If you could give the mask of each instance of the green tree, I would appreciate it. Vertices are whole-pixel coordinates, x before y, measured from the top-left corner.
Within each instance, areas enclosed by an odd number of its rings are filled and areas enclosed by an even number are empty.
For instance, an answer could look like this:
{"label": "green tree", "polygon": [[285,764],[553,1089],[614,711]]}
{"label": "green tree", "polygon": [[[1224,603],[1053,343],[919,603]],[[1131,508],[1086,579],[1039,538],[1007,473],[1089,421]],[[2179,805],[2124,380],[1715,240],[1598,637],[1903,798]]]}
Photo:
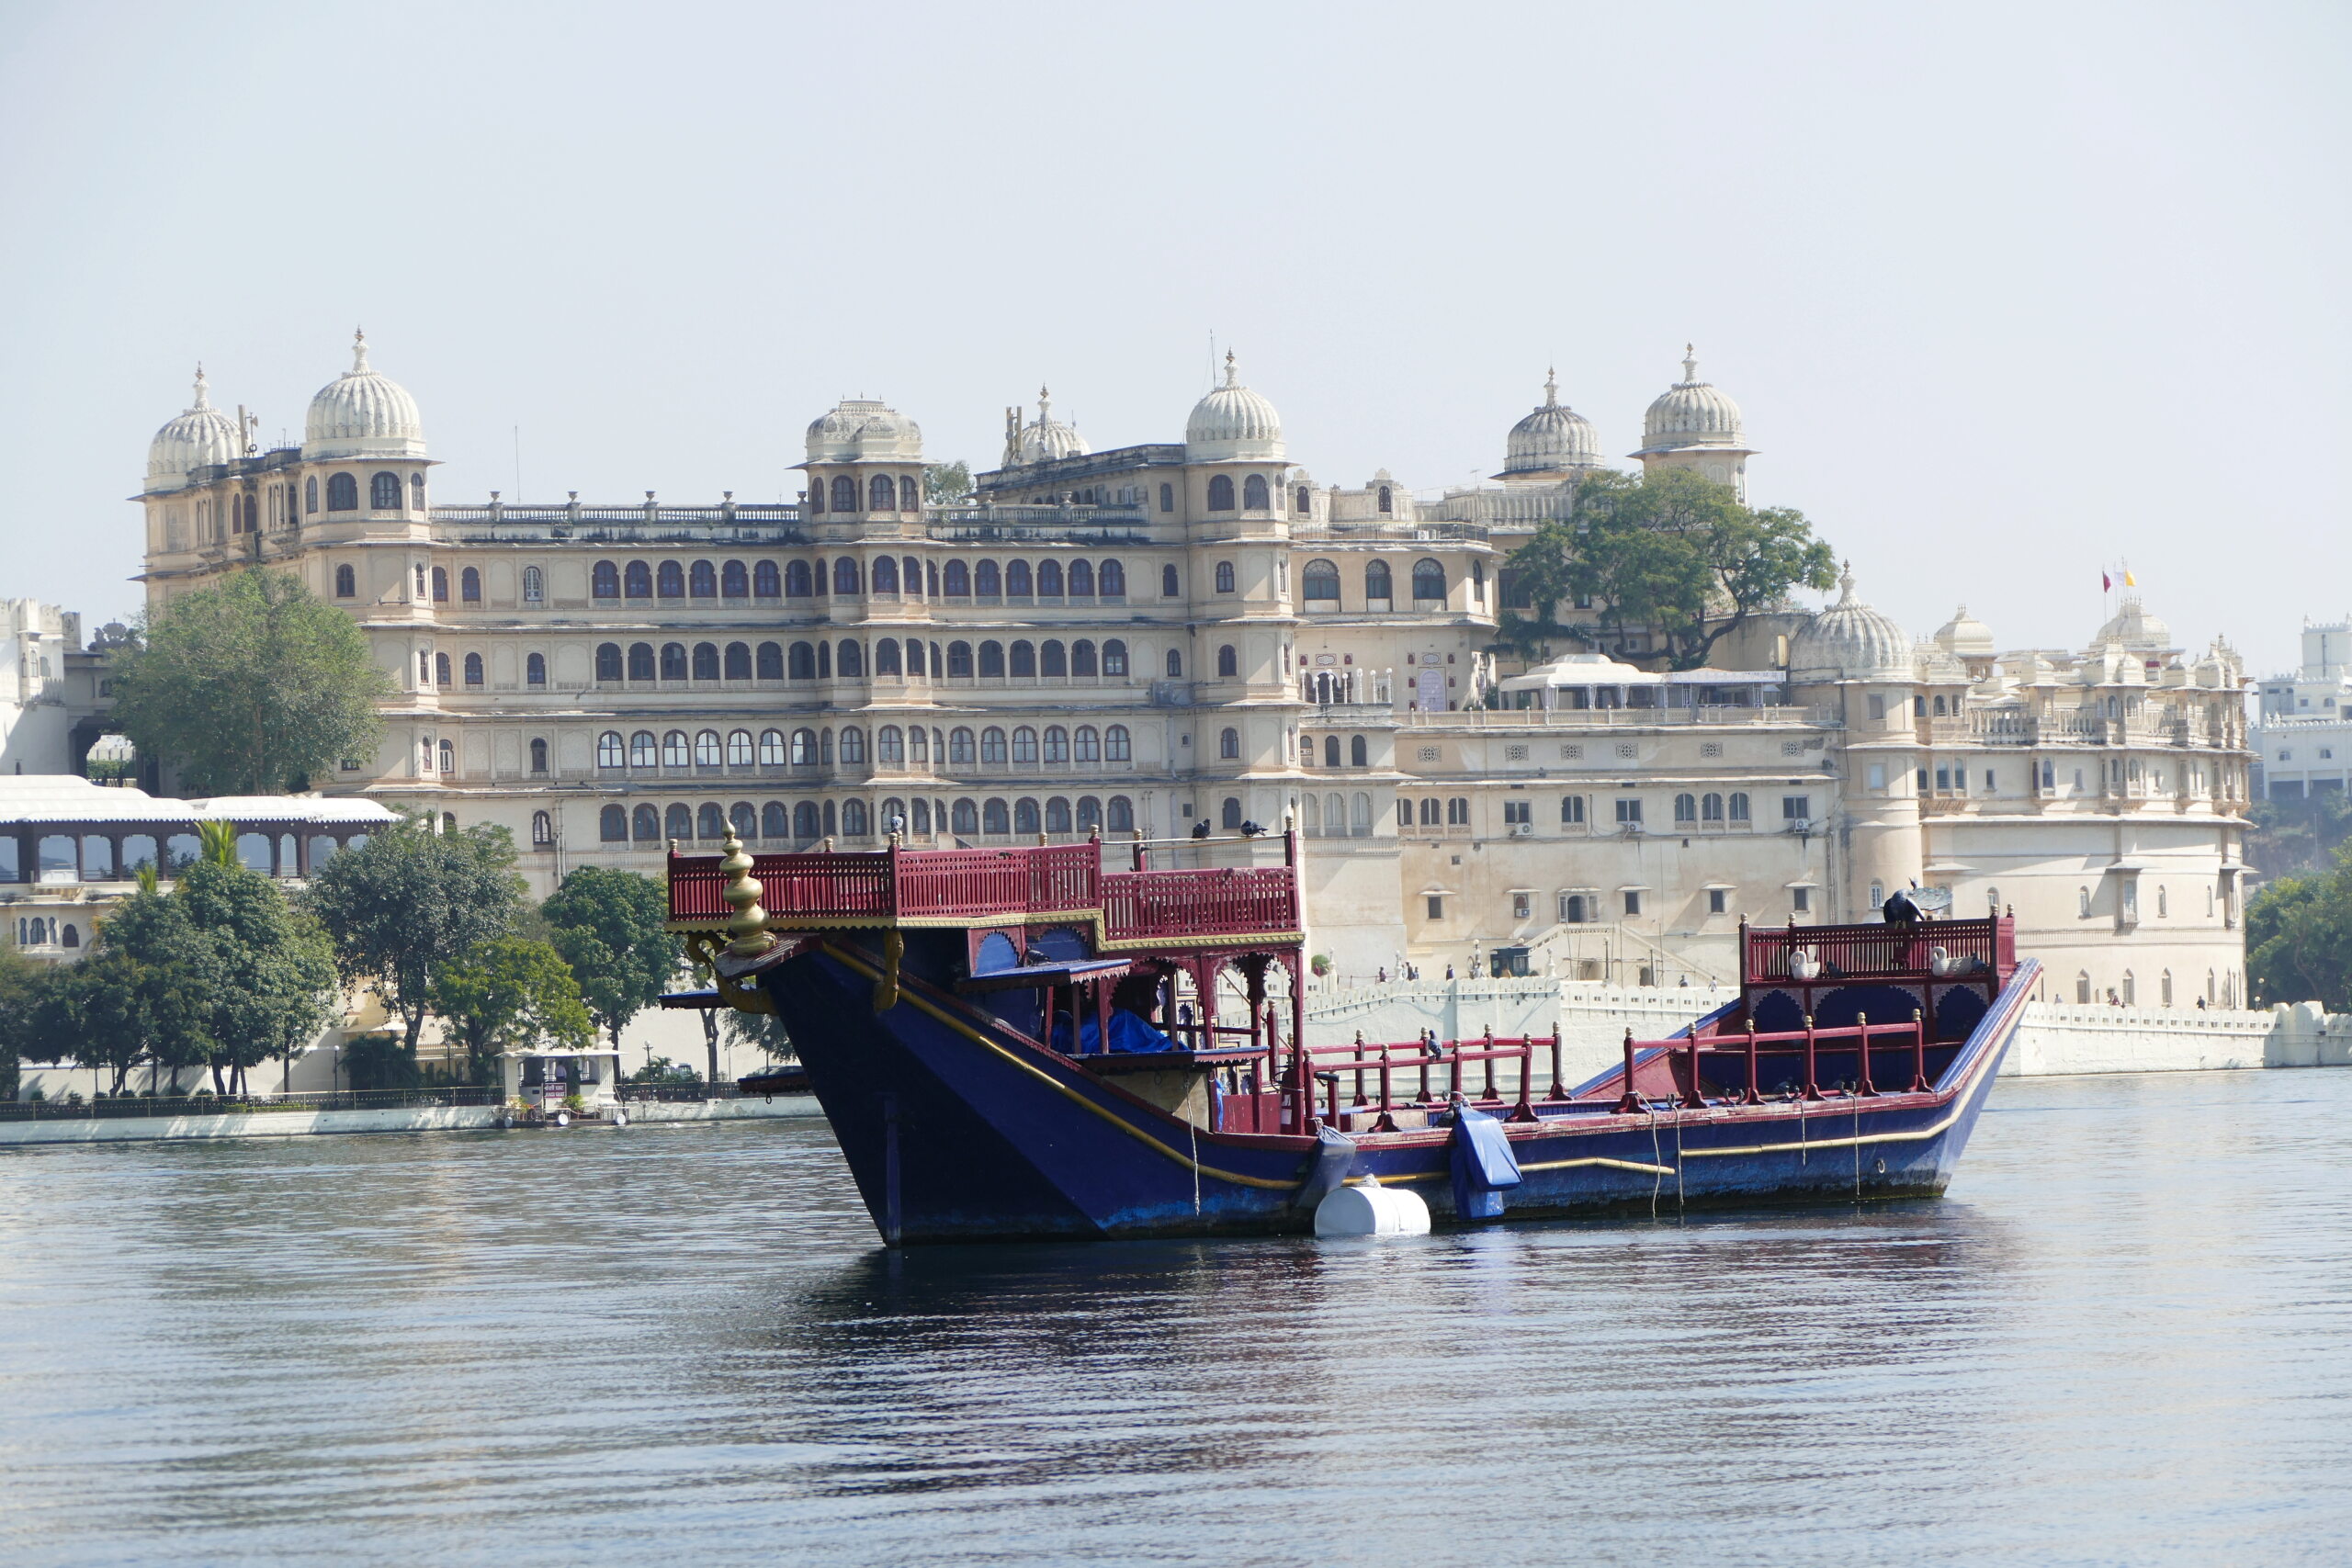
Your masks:
{"label": "green tree", "polygon": [[481,943],[463,958],[440,969],[431,987],[432,1009],[453,1036],[467,1044],[473,1082],[489,1082],[489,1058],[497,1054],[547,1044],[580,1050],[594,1044],[594,1029],[573,974],[562,956],[548,942],[500,935]]}
{"label": "green tree", "polygon": [[947,463],[928,465],[923,473],[926,503],[935,505],[957,504],[967,501],[973,492],[972,476],[967,461],[959,459]]}
{"label": "green tree", "polygon": [[1716,643],[1801,586],[1824,591],[1836,583],[1836,557],[1792,508],[1753,510],[1741,503],[1731,488],[1685,469],[1662,468],[1636,476],[1604,470],[1582,480],[1572,517],[1544,525],[1508,560],[1515,597],[1523,594],[1535,612],[1507,628],[1521,643],[1574,632],[1552,620],[1553,609],[1563,601],[1586,600],[1599,607],[1603,644],[1623,648],[1625,632],[1637,626],[1662,634],[1669,664],[1685,670],[1703,666]]}
{"label": "green tree", "polygon": [[185,787],[197,794],[272,794],[304,785],[345,758],[372,750],[379,727],[375,703],[393,687],[372,661],[367,639],[347,614],[313,597],[293,575],[255,567],[166,602],[143,625],[143,645],[115,649],[109,661],[116,695],[114,720],[141,753],[172,764]]}
{"label": "green tree", "polygon": [[2264,1002],[2318,1000],[2332,1012],[2352,1010],[2352,847],[2337,851],[2333,869],[2313,876],[2287,878],[2266,886],[2246,909],[2247,973],[2251,996]]}
{"label": "green tree", "polygon": [[12,1099],[18,1093],[18,1065],[34,1041],[30,1025],[45,968],[27,958],[16,947],[0,943],[0,1095]]}
{"label": "green tree", "polygon": [[678,941],[662,928],[668,913],[666,894],[660,885],[636,873],[585,865],[571,872],[541,908],[553,944],[571,967],[591,1015],[618,1048],[622,1028],[639,1011],[655,1001],[675,976],[681,962]]}
{"label": "green tree", "polygon": [[403,1020],[402,1048],[413,1061],[437,973],[492,938],[508,933],[525,909],[526,884],[516,870],[513,840],[503,828],[477,826],[456,833],[435,832],[428,820],[412,818],[335,855],[315,871],[307,897],[308,906],[333,939],[336,965],[346,981],[373,987],[389,1010]]}

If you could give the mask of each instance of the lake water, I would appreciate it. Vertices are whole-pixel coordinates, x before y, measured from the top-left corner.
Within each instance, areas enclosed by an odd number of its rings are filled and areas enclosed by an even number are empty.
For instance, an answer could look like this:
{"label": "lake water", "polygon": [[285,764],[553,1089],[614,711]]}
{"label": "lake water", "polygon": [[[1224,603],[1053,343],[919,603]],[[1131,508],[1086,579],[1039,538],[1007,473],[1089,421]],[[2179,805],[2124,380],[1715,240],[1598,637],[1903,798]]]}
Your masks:
{"label": "lake water", "polygon": [[1551,1224],[1384,1245],[1287,1241],[879,1251],[821,1122],[0,1151],[0,1560],[9,1563],[2342,1563],[2352,1540],[2352,1071],[2002,1081],[1947,1200],[1896,1207],[1633,1224]]}

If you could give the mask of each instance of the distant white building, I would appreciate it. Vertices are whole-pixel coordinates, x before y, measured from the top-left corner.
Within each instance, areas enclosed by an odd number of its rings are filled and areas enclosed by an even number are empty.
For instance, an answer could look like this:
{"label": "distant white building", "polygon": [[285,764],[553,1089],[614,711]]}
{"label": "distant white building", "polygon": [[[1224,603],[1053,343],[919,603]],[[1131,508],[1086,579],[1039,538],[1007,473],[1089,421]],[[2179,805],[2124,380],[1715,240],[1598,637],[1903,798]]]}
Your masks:
{"label": "distant white building", "polygon": [[2251,739],[2258,764],[2258,788],[2266,799],[2303,799],[2325,790],[2345,788],[2352,773],[2352,618],[2320,624],[2304,623],[2301,667],[2297,672],[2271,677],[2259,682],[2259,715]]}
{"label": "distant white building", "polygon": [[67,654],[81,649],[80,615],[32,599],[0,600],[0,773],[62,773],[73,771],[72,715],[68,705]]}

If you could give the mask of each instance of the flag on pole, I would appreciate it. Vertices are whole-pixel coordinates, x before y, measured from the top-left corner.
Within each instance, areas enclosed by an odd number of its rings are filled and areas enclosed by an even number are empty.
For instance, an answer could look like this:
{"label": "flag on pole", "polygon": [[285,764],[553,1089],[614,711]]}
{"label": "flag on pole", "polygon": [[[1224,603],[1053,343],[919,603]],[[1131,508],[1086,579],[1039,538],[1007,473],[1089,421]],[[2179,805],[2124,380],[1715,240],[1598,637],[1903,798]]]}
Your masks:
{"label": "flag on pole", "polygon": [[2136,586],[2136,579],[2127,567],[2124,571],[2123,580],[2124,585],[2128,588]]}
{"label": "flag on pole", "polygon": [[2111,591],[2113,584],[2108,573],[2103,570],[2101,574],[2103,592]]}

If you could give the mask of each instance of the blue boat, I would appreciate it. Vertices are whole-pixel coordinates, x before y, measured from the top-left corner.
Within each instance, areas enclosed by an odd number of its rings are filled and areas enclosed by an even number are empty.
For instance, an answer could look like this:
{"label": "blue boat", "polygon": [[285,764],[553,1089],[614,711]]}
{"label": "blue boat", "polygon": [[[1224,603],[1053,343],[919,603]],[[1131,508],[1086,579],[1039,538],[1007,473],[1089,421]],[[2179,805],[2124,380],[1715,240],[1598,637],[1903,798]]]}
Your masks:
{"label": "blue boat", "polygon": [[[1929,1197],[1944,1191],[2009,1043],[2039,967],[2015,957],[2009,919],[1741,930],[1741,993],[1663,1041],[1625,1040],[1622,1061],[1587,1082],[1564,1084],[1559,1036],[1306,1045],[1296,837],[1283,835],[1282,864],[1154,869],[1138,841],[1130,870],[1105,871],[1102,845],[752,856],[730,838],[724,856],[671,856],[672,923],[715,984],[669,1000],[777,1015],[886,1244],[1285,1233],[1311,1230],[1315,1206],[1341,1181],[1368,1176],[1419,1193],[1438,1223]],[[1221,848],[1189,840],[1172,852],[1206,857]]]}

